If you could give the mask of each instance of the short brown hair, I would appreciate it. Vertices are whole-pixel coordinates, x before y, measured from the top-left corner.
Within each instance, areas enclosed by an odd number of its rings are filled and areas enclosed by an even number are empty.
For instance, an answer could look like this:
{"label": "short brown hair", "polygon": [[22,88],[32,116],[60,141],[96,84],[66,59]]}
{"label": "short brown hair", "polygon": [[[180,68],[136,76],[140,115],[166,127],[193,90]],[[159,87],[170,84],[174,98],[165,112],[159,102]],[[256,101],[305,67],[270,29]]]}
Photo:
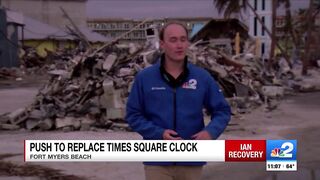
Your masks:
{"label": "short brown hair", "polygon": [[184,28],[185,32],[186,30],[187,39],[188,37],[188,31],[184,23],[177,21],[171,21],[167,23],[166,23],[161,29],[159,33],[159,39],[163,41],[164,39],[164,33],[167,27],[170,25],[174,24],[179,25]]}

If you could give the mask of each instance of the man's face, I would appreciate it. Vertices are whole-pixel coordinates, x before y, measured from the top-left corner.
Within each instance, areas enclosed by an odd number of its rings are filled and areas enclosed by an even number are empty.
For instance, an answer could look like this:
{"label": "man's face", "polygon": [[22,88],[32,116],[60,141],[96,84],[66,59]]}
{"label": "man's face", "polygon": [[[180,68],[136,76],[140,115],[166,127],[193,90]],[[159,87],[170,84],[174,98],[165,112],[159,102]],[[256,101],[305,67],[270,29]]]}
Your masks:
{"label": "man's face", "polygon": [[186,51],[189,45],[187,34],[185,30],[181,25],[176,24],[172,24],[168,26],[167,27],[164,32],[163,40],[160,41],[160,45],[163,50],[164,50],[166,57],[173,61],[183,61],[186,55]]}

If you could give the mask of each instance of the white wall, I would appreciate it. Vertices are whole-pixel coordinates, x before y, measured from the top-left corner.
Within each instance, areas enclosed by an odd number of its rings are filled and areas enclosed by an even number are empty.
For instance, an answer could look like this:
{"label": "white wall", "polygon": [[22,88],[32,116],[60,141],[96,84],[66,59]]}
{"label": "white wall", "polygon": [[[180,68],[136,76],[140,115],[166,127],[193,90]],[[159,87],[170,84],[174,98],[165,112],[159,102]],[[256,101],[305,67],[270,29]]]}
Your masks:
{"label": "white wall", "polygon": [[[259,38],[261,43],[261,46],[260,53],[262,57],[268,58],[270,50],[271,43],[271,39],[265,30],[264,35],[262,31],[262,26],[257,19],[257,23],[256,28],[254,24],[255,18],[255,17],[254,13],[248,8],[249,14],[249,22],[248,20],[249,26],[249,33],[252,37]],[[266,26],[269,30],[271,33],[272,25],[272,0],[255,0],[250,0],[250,4],[254,7],[255,7],[255,1],[256,1],[257,5],[257,13],[258,13],[260,17],[265,19],[265,24]],[[265,1],[265,5],[263,10],[263,1]],[[263,49],[262,51],[263,45],[264,43],[264,50]],[[263,54],[263,50],[265,54]],[[256,29],[256,34],[255,32]]]}

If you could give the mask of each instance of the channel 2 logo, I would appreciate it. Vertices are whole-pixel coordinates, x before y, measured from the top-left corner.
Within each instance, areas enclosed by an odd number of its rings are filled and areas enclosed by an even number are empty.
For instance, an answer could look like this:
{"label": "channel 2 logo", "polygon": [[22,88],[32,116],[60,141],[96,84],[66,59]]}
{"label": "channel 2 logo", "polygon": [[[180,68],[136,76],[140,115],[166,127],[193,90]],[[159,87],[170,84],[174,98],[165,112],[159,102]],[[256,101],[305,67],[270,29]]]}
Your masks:
{"label": "channel 2 logo", "polygon": [[267,150],[266,155],[267,160],[278,161],[287,161],[291,160],[296,161],[297,143],[297,141],[295,140],[267,140]]}

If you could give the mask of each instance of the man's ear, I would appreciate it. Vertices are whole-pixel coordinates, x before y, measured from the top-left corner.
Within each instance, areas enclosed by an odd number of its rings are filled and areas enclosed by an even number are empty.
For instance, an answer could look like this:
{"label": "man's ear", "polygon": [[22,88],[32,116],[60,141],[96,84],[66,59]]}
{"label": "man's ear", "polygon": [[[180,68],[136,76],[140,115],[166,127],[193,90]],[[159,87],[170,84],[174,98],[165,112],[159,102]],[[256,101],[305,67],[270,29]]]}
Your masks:
{"label": "man's ear", "polygon": [[163,49],[164,43],[164,41],[162,40],[160,40],[160,49]]}

